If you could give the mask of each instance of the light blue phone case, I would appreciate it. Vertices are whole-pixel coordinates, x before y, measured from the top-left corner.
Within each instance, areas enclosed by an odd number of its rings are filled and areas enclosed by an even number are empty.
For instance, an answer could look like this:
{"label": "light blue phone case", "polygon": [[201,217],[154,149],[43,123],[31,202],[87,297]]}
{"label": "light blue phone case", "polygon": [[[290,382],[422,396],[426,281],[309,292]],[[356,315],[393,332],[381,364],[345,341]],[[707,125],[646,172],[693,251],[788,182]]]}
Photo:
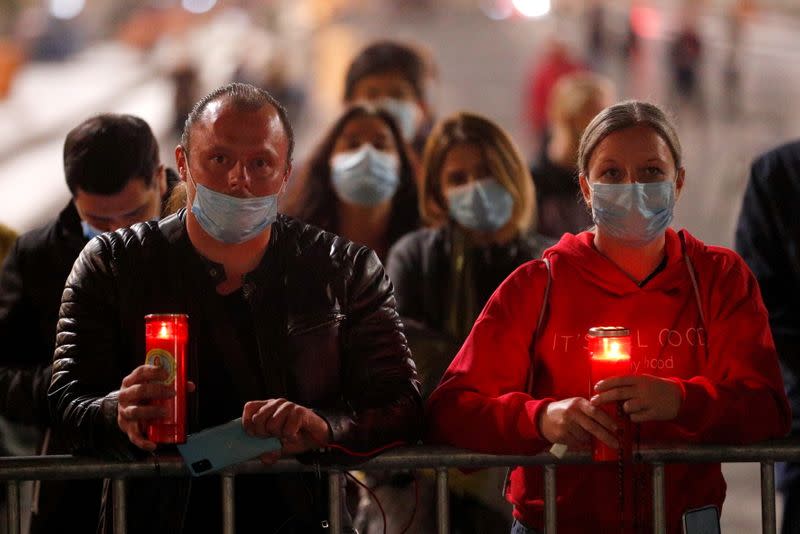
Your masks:
{"label": "light blue phone case", "polygon": [[193,476],[200,476],[218,471],[225,468],[254,458],[264,453],[281,450],[281,442],[276,438],[266,438],[252,437],[243,430],[241,417],[224,424],[203,430],[199,432],[188,436],[186,443],[177,446],[180,453]]}

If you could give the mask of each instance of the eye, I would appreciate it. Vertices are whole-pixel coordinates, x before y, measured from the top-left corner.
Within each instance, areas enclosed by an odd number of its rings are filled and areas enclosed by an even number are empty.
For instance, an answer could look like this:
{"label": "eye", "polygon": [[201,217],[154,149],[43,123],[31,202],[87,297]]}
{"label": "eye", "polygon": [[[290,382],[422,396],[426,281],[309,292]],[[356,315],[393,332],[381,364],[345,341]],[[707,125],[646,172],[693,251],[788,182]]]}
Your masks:
{"label": "eye", "polygon": [[649,166],[640,170],[639,173],[638,181],[643,182],[653,182],[662,180],[666,173],[658,166]]}
{"label": "eye", "polygon": [[217,154],[213,156],[212,155],[211,160],[215,163],[220,164],[224,164],[227,160],[227,159],[224,155],[220,154]]}
{"label": "eye", "polygon": [[611,181],[616,181],[621,179],[622,174],[620,170],[616,168],[608,168],[601,173],[601,177]]}
{"label": "eye", "polygon": [[447,179],[447,183],[451,186],[457,186],[466,184],[468,180],[468,174],[462,171],[456,171],[448,174]]}
{"label": "eye", "polygon": [[253,161],[253,165],[257,168],[262,169],[268,166],[268,162],[264,159],[262,158],[258,158]]}
{"label": "eye", "polygon": [[390,141],[384,136],[373,138],[372,143],[373,147],[378,150],[385,151],[391,151]]}

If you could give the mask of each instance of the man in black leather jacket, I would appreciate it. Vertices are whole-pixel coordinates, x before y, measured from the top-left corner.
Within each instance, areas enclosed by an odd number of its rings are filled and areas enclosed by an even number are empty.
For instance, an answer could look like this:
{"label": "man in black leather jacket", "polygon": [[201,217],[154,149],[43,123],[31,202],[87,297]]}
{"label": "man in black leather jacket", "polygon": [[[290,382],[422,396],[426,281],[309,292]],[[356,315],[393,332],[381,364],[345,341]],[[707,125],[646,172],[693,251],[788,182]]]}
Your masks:
{"label": "man in black leather jacket", "polygon": [[[65,282],[74,262],[89,239],[96,233],[160,217],[162,202],[178,179],[174,172],[160,164],[157,140],[148,124],[137,116],[104,114],[87,119],[70,131],[64,144],[64,173],[72,198],[55,220],[18,238],[6,258],[0,278],[0,358],[0,417],[7,425],[1,432],[0,454],[66,453],[59,435],[48,432],[52,425],[46,396],[50,378],[58,312]],[[95,531],[99,511],[101,486],[99,481],[47,482],[34,492],[38,497],[32,519],[32,533],[51,532],[69,525],[77,532]]]}
{"label": "man in black leather jacket", "polygon": [[[59,319],[50,404],[73,450],[132,458],[156,449],[143,432],[146,423],[164,414],[148,401],[170,395],[171,387],[159,383],[167,372],[144,363],[144,316],[153,313],[181,313],[189,315],[190,342],[188,376],[192,383],[188,399],[187,431],[191,433],[241,417],[248,434],[281,438],[284,455],[308,453],[320,458],[316,450],[332,442],[360,452],[397,440],[415,440],[422,413],[416,374],[396,310],[392,287],[373,251],[276,213],[276,203],[289,175],[293,137],[284,110],[268,93],[244,84],[230,84],[201,99],[190,114],[176,157],[182,181],[186,183],[188,208],[158,223],[141,224],[93,239],[77,260],[66,285]],[[323,531],[327,515],[327,482],[319,474],[237,476],[236,496],[237,532],[305,533]],[[220,515],[219,481],[213,477],[188,480],[129,481],[128,524],[132,532],[196,532],[219,528]],[[261,457],[267,463],[277,460],[274,455]]]}

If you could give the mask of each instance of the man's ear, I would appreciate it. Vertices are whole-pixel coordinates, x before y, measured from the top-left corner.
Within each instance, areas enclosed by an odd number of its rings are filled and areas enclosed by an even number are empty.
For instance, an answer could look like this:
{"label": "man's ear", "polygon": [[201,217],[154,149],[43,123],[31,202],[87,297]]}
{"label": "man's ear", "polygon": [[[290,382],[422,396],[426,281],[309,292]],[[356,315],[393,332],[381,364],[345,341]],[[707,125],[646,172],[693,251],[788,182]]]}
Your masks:
{"label": "man's ear", "polygon": [[591,207],[591,189],[588,183],[588,179],[584,173],[579,173],[579,183],[582,195],[585,202],[588,207]]}
{"label": "man's ear", "polygon": [[285,173],[283,177],[281,188],[279,193],[284,193],[288,186],[288,181],[292,173],[293,167],[290,161],[287,165]]}
{"label": "man's ear", "polygon": [[187,182],[187,166],[188,164],[185,150],[183,146],[179,144],[175,148],[175,158],[179,176],[182,181]]}

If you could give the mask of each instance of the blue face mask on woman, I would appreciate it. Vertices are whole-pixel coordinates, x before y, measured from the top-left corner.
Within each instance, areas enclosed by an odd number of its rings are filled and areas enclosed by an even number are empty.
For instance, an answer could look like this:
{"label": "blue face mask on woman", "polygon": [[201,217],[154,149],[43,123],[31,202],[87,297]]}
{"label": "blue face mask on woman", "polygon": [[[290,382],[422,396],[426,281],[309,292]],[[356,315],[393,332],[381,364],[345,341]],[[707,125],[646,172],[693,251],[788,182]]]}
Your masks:
{"label": "blue face mask on woman", "polygon": [[397,155],[378,150],[368,143],[366,143],[356,150],[335,155],[330,159],[332,184],[338,196],[348,202],[368,207],[377,205],[387,200],[393,196],[399,186],[399,159]]}
{"label": "blue face mask on woman", "polygon": [[496,231],[507,224],[512,215],[514,203],[513,198],[506,188],[493,178],[486,178],[468,184],[450,189],[447,194],[449,212],[452,218],[463,227],[473,230],[488,232]]}
{"label": "blue face mask on woman", "polygon": [[189,178],[194,182],[196,191],[191,211],[203,229],[216,240],[230,244],[236,244],[245,242],[255,237],[262,232],[276,220],[279,194],[249,198],[239,198],[214,191],[194,181],[189,172]]}
{"label": "blue face mask on woman", "polygon": [[633,246],[642,246],[651,242],[663,234],[672,220],[675,201],[675,184],[672,180],[660,182],[621,184],[607,184],[597,183],[591,184],[593,220],[598,227],[611,236]]}

